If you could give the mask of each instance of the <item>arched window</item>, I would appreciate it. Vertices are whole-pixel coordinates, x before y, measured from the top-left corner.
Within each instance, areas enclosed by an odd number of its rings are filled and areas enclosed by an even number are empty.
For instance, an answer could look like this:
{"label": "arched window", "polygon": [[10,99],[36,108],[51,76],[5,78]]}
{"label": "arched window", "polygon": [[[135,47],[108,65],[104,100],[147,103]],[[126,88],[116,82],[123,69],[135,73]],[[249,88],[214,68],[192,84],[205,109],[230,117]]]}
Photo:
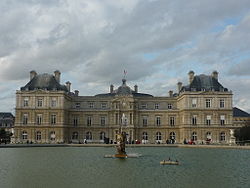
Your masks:
{"label": "arched window", "polygon": [[42,132],[38,131],[36,133],[36,140],[39,140],[37,141],[41,140],[41,133]]}
{"label": "arched window", "polygon": [[193,141],[197,141],[197,134],[198,133],[194,132],[192,134],[192,139]]}
{"label": "arched window", "polygon": [[100,132],[100,140],[104,140],[105,136],[105,132]]}
{"label": "arched window", "polygon": [[158,132],[156,134],[156,140],[163,140],[161,138],[161,134],[162,133]]}
{"label": "arched window", "polygon": [[170,132],[170,139],[176,140],[174,139],[176,139],[176,135],[175,132]]}
{"label": "arched window", "polygon": [[22,134],[22,139],[25,140],[28,138],[28,135],[26,131],[23,131]]}
{"label": "arched window", "polygon": [[142,137],[143,140],[148,140],[148,136],[147,132],[143,132]]}
{"label": "arched window", "polygon": [[75,139],[78,139],[78,132],[73,132],[72,137],[73,141]]}
{"label": "arched window", "polygon": [[55,140],[56,134],[55,136],[55,131],[51,131],[50,134],[50,140],[53,141]]}
{"label": "arched window", "polygon": [[86,139],[88,140],[92,140],[92,133],[91,132],[87,132],[86,135]]}
{"label": "arched window", "polygon": [[226,136],[225,132],[221,132],[220,135],[220,141],[225,141],[226,140]]}

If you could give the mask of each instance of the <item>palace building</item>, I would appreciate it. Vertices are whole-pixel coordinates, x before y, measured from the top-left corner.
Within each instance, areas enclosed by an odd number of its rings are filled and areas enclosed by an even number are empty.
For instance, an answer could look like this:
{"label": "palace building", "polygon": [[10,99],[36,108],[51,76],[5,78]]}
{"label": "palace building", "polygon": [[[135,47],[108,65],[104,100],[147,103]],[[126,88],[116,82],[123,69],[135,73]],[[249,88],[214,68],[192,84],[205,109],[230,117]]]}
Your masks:
{"label": "palace building", "polygon": [[90,143],[102,143],[106,140],[115,142],[117,133],[121,122],[121,118],[124,114],[126,118],[125,124],[122,131],[126,132],[128,142],[140,141],[142,143],[182,143],[191,140],[198,143],[206,142],[217,143],[231,143],[233,124],[232,92],[220,84],[218,80],[218,72],[214,71],[211,75],[196,75],[192,70],[188,74],[188,83],[184,86],[180,81],[177,85],[178,91],[175,93],[170,90],[168,96],[154,96],[150,94],[140,93],[137,84],[132,89],[127,84],[126,79],[123,79],[121,84],[117,89],[111,84],[109,93],[98,94],[94,96],[80,96],[77,90],[73,92],[70,89],[72,83],[61,84],[60,81],[61,72],[55,71],[53,75],[49,74],[38,74],[34,71],[30,71],[30,80],[25,86],[20,88],[16,93],[15,143],[22,143],[30,142],[37,143],[81,143],[86,140]]}

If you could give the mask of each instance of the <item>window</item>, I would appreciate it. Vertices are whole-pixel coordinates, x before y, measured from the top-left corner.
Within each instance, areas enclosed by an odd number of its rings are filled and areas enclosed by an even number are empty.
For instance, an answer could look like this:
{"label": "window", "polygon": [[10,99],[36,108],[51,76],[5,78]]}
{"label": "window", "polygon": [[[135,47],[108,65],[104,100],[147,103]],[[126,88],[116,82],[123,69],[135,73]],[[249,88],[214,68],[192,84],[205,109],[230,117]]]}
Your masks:
{"label": "window", "polygon": [[105,132],[100,132],[100,140],[104,140],[105,138]]}
{"label": "window", "polygon": [[52,98],[51,101],[51,107],[56,107],[57,106],[57,102],[56,98]]}
{"label": "window", "polygon": [[158,132],[156,134],[156,139],[157,141],[162,140],[161,138],[161,134],[162,133]]}
{"label": "window", "polygon": [[192,107],[195,108],[197,107],[197,98],[192,98]]}
{"label": "window", "polygon": [[75,127],[78,126],[79,122],[79,116],[74,116],[73,119],[73,124]]}
{"label": "window", "polygon": [[93,102],[89,102],[89,108],[94,108],[94,103]]}
{"label": "window", "polygon": [[105,126],[106,122],[106,118],[107,117],[103,116],[100,118],[100,122],[101,126]]}
{"label": "window", "polygon": [[170,132],[170,139],[175,140],[176,139],[176,135],[175,132]]}
{"label": "window", "polygon": [[147,109],[147,104],[143,103],[142,105],[141,103],[141,108],[143,109]]}
{"label": "window", "polygon": [[101,108],[103,109],[107,108],[107,103],[101,103]]}
{"label": "window", "polygon": [[41,125],[42,123],[42,114],[37,114],[36,121],[37,125]]}
{"label": "window", "polygon": [[192,125],[197,125],[197,115],[193,115],[192,118]]}
{"label": "window", "polygon": [[130,113],[130,125],[134,124],[133,123],[133,115],[134,114]]}
{"label": "window", "polygon": [[155,109],[159,109],[159,104],[157,102],[155,105]]}
{"label": "window", "polygon": [[211,141],[212,136],[211,138],[211,132],[207,132],[206,135],[206,139],[209,141]]}
{"label": "window", "polygon": [[25,107],[29,106],[29,98],[25,97],[27,98],[24,98],[23,105]]}
{"label": "window", "polygon": [[41,133],[42,132],[38,131],[36,133],[36,140],[39,141],[41,140]]}
{"label": "window", "polygon": [[143,126],[147,126],[148,124],[148,117],[147,116],[143,116],[142,119]]}
{"label": "window", "polygon": [[51,141],[55,141],[55,136],[56,138],[55,131],[51,131],[50,134],[50,139]]}
{"label": "window", "polygon": [[206,125],[211,125],[211,115],[207,115],[206,118]]}
{"label": "window", "polygon": [[80,108],[80,103],[75,103],[75,108],[78,108],[76,109]]}
{"label": "window", "polygon": [[26,125],[27,125],[28,121],[28,114],[23,114],[23,124]]}
{"label": "window", "polygon": [[147,132],[143,132],[142,137],[143,140],[148,140],[148,136]]}
{"label": "window", "polygon": [[225,125],[225,115],[220,115],[220,125]]}
{"label": "window", "polygon": [[193,141],[197,141],[197,134],[198,133],[194,132],[192,134],[192,139]]}
{"label": "window", "polygon": [[225,100],[224,99],[220,99],[220,100],[219,104],[220,108],[224,108],[225,106]]}
{"label": "window", "polygon": [[211,99],[206,99],[205,102],[206,108],[211,108]]}
{"label": "window", "polygon": [[92,124],[92,118],[93,117],[89,116],[87,118],[87,126],[91,126]]}
{"label": "window", "polygon": [[78,139],[78,132],[73,132],[72,135],[72,140],[74,140]]}
{"label": "window", "polygon": [[42,107],[43,105],[43,99],[39,98],[37,101],[37,107]]}
{"label": "window", "polygon": [[56,124],[56,116],[57,115],[53,114],[51,116],[51,124]]}
{"label": "window", "polygon": [[221,132],[220,135],[220,141],[225,141],[226,140],[226,136],[225,132]]}
{"label": "window", "polygon": [[22,134],[22,139],[25,140],[28,138],[28,135],[26,131],[23,131]]}
{"label": "window", "polygon": [[156,116],[156,125],[159,126],[161,125],[161,117],[160,116]]}
{"label": "window", "polygon": [[172,109],[172,104],[170,102],[168,105],[168,109]]}
{"label": "window", "polygon": [[117,125],[119,121],[118,122],[119,116],[118,118],[118,113],[116,113],[115,116],[115,124]]}
{"label": "window", "polygon": [[92,140],[92,133],[91,132],[87,132],[86,135],[86,139],[88,140]]}
{"label": "window", "polygon": [[170,126],[175,126],[175,117],[171,116],[170,118],[169,116],[169,122]]}

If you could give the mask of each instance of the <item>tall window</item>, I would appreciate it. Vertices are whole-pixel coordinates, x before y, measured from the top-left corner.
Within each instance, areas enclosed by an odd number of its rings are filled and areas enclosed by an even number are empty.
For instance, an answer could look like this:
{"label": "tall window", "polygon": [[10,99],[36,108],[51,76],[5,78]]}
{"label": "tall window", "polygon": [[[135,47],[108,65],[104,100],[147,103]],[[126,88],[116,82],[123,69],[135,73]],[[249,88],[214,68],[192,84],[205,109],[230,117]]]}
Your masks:
{"label": "tall window", "polygon": [[78,126],[79,122],[79,116],[74,116],[73,119],[73,124],[75,127]]}
{"label": "tall window", "polygon": [[105,136],[105,132],[100,132],[100,140],[104,140]]}
{"label": "tall window", "polygon": [[169,122],[170,126],[175,126],[175,117],[171,116],[170,118],[169,116]]}
{"label": "tall window", "polygon": [[37,114],[36,121],[37,125],[41,125],[42,123],[42,114]]}
{"label": "tall window", "polygon": [[73,132],[72,135],[72,140],[74,140],[78,139],[78,132]]}
{"label": "tall window", "polygon": [[211,108],[211,99],[206,99],[205,102],[206,108]]}
{"label": "tall window", "polygon": [[220,99],[220,100],[219,104],[220,108],[224,108],[225,106],[225,100],[224,99]]}
{"label": "tall window", "polygon": [[37,98],[37,107],[42,107],[43,105],[43,99],[39,98],[38,100]]}
{"label": "tall window", "polygon": [[106,122],[106,117],[105,116],[101,116],[100,120],[101,126],[105,126]]}
{"label": "tall window", "polygon": [[221,132],[220,135],[220,141],[225,141],[226,140],[226,136],[225,132]]}
{"label": "tall window", "polygon": [[41,133],[42,132],[38,131],[36,133],[36,140],[40,141],[41,139]]}
{"label": "tall window", "polygon": [[155,109],[159,109],[159,104],[157,102],[155,105]]}
{"label": "tall window", "polygon": [[225,125],[225,115],[220,115],[220,125]]}
{"label": "tall window", "polygon": [[88,140],[92,140],[92,133],[91,132],[87,132],[86,135],[86,139]]}
{"label": "tall window", "polygon": [[156,135],[156,139],[157,141],[162,140],[161,137],[161,132],[157,132]]}
{"label": "tall window", "polygon": [[115,115],[115,124],[117,125],[119,121],[119,117],[117,112]]}
{"label": "tall window", "polygon": [[28,139],[28,135],[26,131],[23,131],[22,134],[22,139],[24,140]]}
{"label": "tall window", "polygon": [[212,136],[211,138],[211,132],[207,132],[206,135],[207,140],[211,140]]}
{"label": "tall window", "polygon": [[148,136],[147,132],[143,132],[142,137],[143,140],[148,140]]}
{"label": "tall window", "polygon": [[195,108],[197,107],[197,98],[192,98],[192,107]]}
{"label": "tall window", "polygon": [[168,104],[168,109],[172,109],[172,107],[173,107],[171,103]]}
{"label": "tall window", "polygon": [[176,139],[176,135],[175,132],[170,132],[170,139],[174,139],[175,140]]}
{"label": "tall window", "polygon": [[192,118],[192,125],[197,125],[197,115],[193,115]]}
{"label": "tall window", "polygon": [[211,125],[211,115],[207,115],[206,118],[206,125]]}
{"label": "tall window", "polygon": [[51,101],[51,107],[56,107],[57,106],[57,102],[56,98],[52,98]]}
{"label": "tall window", "polygon": [[51,124],[56,124],[56,116],[57,115],[53,114],[51,116]]}
{"label": "tall window", "polygon": [[134,114],[130,113],[130,125],[133,124],[133,115]]}
{"label": "tall window", "polygon": [[94,103],[93,102],[89,102],[89,108],[94,108]]}
{"label": "tall window", "polygon": [[87,126],[91,126],[92,124],[92,116],[88,116],[87,119]]}
{"label": "tall window", "polygon": [[147,126],[148,124],[148,117],[147,116],[143,116],[142,118],[143,124],[143,126]]}
{"label": "tall window", "polygon": [[197,141],[197,134],[198,133],[194,132],[192,134],[192,139],[193,141]]}
{"label": "tall window", "polygon": [[51,141],[55,141],[55,136],[56,138],[55,131],[51,131],[50,134],[50,139]]}
{"label": "tall window", "polygon": [[160,116],[156,116],[156,125],[159,126],[161,125],[161,117]]}
{"label": "tall window", "polygon": [[25,97],[23,103],[24,108],[25,107],[29,106],[29,98],[27,97]]}
{"label": "tall window", "polygon": [[23,114],[23,124],[26,125],[27,125],[28,121],[28,114]]}

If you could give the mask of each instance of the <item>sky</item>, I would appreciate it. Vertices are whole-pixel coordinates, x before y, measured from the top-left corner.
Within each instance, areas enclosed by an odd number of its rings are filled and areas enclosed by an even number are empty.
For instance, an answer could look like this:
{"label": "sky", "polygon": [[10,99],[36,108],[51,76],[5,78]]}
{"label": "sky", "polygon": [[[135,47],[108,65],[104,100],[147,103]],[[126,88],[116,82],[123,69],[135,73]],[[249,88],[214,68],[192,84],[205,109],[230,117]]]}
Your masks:
{"label": "sky", "polygon": [[177,82],[183,82],[184,86],[188,84],[188,71],[193,70],[195,75],[204,74],[209,75],[216,69],[219,73],[219,82],[225,87],[233,91],[233,105],[249,112],[250,110],[250,0],[244,0],[173,0],[27,0],[0,0],[0,112],[14,112],[15,106],[15,92],[29,81],[29,72],[34,69],[38,74],[47,73],[52,74],[56,70],[61,70],[61,84],[69,80],[72,84],[72,90],[78,89],[81,95],[85,96],[108,92],[110,83],[116,88],[121,85],[124,70],[128,71],[126,76],[127,84],[132,88],[137,83],[139,92],[149,93],[155,96],[167,96],[169,90],[177,91]]}

